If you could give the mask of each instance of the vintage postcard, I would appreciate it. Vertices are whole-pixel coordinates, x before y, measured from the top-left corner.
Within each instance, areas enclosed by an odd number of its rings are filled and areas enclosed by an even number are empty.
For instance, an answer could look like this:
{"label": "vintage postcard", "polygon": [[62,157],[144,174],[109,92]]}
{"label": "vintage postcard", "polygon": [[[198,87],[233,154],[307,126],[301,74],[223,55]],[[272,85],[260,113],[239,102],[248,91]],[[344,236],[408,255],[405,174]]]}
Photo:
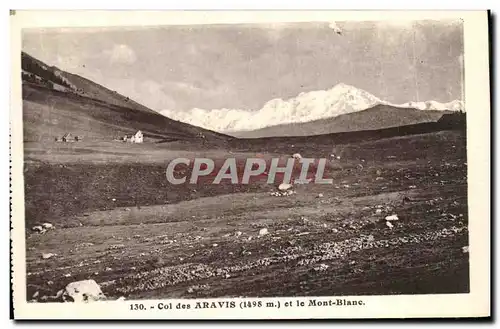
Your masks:
{"label": "vintage postcard", "polygon": [[490,118],[488,12],[481,11],[11,11],[11,25],[12,265],[13,304],[15,319],[313,319],[490,317]]}

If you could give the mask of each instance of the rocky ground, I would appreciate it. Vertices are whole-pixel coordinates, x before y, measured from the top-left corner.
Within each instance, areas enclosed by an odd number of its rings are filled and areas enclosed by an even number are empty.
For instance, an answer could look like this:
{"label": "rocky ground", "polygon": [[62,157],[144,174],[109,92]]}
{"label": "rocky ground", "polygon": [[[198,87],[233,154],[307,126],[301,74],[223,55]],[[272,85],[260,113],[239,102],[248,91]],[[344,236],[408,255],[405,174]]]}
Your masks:
{"label": "rocky ground", "polygon": [[[55,213],[44,205],[34,219],[27,218],[28,226],[50,222],[55,227],[27,233],[27,299],[40,302],[60,300],[60,291],[70,283],[81,280],[95,280],[106,298],[115,299],[122,297],[129,299],[165,298],[297,296],[448,293],[467,292],[469,288],[468,249],[467,172],[464,133],[447,132],[344,146],[341,157],[329,170],[334,180],[334,185],[312,184],[293,186],[294,194],[276,194],[276,187],[268,185],[251,186],[244,189],[222,187],[205,194],[189,192],[189,197],[176,199],[179,193],[164,195],[163,201],[149,194],[144,196],[146,203],[135,200],[109,200],[113,193],[126,196],[126,189],[110,190],[109,196],[96,195],[112,205],[93,207],[92,196],[82,193],[76,197],[84,200],[73,206],[59,194],[42,193],[28,168],[27,211],[34,213],[38,197],[50,195],[62,204]],[[51,190],[51,180],[59,187],[62,181],[53,177],[44,181],[46,190]],[[108,190],[111,183],[94,182],[96,189]],[[81,187],[72,191],[88,191],[81,181]],[[144,188],[141,193],[154,193]],[[41,204],[49,205],[46,198]]]}

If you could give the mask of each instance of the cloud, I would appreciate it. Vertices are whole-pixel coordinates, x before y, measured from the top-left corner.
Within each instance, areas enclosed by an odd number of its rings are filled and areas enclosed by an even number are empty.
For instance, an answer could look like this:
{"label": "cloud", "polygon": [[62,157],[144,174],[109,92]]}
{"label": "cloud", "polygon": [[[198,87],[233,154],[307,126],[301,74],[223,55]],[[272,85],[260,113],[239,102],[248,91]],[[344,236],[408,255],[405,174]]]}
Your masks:
{"label": "cloud", "polygon": [[135,62],[137,58],[135,52],[132,48],[127,45],[123,44],[118,44],[120,45],[114,45],[112,49],[105,51],[105,55],[106,53],[108,55],[111,62],[114,63],[131,64]]}

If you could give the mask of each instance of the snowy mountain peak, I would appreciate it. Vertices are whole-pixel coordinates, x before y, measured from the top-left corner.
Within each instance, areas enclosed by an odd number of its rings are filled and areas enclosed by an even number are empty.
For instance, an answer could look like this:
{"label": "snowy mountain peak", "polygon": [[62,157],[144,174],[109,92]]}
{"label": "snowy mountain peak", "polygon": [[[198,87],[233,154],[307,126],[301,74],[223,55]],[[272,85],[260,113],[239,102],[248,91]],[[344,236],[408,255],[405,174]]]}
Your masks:
{"label": "snowy mountain peak", "polygon": [[447,111],[460,111],[465,112],[465,106],[463,101],[458,100],[454,100],[447,103],[441,103],[436,101],[430,100],[432,101],[418,102],[410,102],[402,104],[396,105],[393,104],[393,106],[403,108],[412,108],[422,110]]}
{"label": "snowy mountain peak", "polygon": [[414,108],[424,110],[447,110],[454,111],[463,110],[463,103],[459,101],[453,101],[445,104],[433,101],[425,102],[413,102],[397,105],[384,101],[366,91],[344,83],[340,83],[327,90],[322,90],[303,92],[296,96],[288,99],[275,98],[265,103],[259,111],[251,111],[236,109],[223,109],[207,110],[196,108],[186,112],[166,110],[161,112],[165,116],[208,129],[221,132],[244,131],[253,130],[276,125],[291,123],[300,123],[334,117],[344,114],[365,110],[379,104],[389,105],[401,108]]}

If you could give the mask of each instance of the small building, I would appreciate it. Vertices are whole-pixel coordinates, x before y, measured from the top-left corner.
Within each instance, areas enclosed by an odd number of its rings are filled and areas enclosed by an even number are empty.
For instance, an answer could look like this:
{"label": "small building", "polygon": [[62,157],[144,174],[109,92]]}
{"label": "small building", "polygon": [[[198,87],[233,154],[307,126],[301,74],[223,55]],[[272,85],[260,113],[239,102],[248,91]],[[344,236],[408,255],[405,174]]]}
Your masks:
{"label": "small building", "polygon": [[71,134],[72,133],[67,133],[62,137],[62,141],[65,142],[70,142],[74,141],[74,139]]}
{"label": "small building", "polygon": [[126,135],[123,137],[123,141],[125,142],[136,143],[143,143],[143,134],[139,129],[134,135],[130,136],[130,137]]}

